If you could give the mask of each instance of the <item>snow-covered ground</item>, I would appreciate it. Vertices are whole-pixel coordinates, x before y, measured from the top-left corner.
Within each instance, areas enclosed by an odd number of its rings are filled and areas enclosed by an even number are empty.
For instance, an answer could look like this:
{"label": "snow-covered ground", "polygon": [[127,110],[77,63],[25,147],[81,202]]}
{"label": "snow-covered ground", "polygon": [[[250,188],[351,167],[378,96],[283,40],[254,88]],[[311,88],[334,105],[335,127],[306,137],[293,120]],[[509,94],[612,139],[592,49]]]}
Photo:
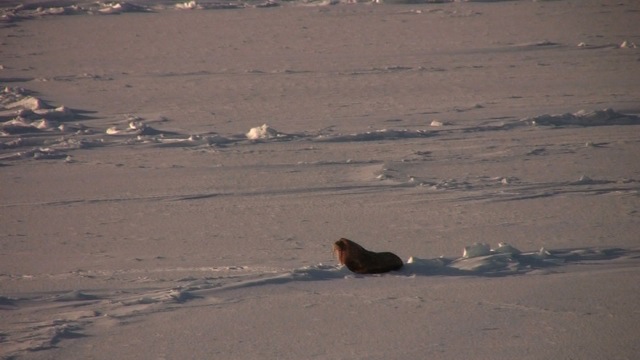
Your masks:
{"label": "snow-covered ground", "polygon": [[[28,1],[24,7],[4,8],[0,28],[0,357],[11,359],[259,359],[386,359],[393,358],[466,359],[634,358],[639,351],[640,232],[640,94],[638,4],[634,2],[562,1],[459,2],[436,4],[334,4],[327,2],[240,3],[144,1],[116,4]],[[380,275],[355,275],[337,264],[331,245],[344,236],[373,251],[392,251],[408,263],[399,271]]]}

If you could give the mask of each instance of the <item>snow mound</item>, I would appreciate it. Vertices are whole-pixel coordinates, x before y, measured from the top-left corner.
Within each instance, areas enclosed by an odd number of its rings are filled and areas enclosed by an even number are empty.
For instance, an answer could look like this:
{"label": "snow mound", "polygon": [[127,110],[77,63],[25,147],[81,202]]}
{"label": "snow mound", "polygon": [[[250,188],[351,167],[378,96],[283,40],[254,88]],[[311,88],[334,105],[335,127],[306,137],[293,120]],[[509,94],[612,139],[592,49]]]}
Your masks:
{"label": "snow mound", "polygon": [[416,130],[418,131],[407,130],[383,129],[379,130],[359,133],[340,135],[321,135],[315,138],[314,141],[333,142],[369,141],[389,140],[402,139],[427,137],[432,135],[431,133],[423,130]]}
{"label": "snow mound", "polygon": [[591,111],[583,110],[574,113],[570,113],[551,115],[547,114],[528,118],[521,119],[520,121],[533,126],[543,125],[550,125],[561,126],[566,125],[589,126],[620,125],[629,125],[640,124],[640,117],[634,115],[630,115],[617,112],[612,109],[608,108],[607,109]]}
{"label": "snow mound", "polygon": [[265,123],[261,126],[252,128],[246,133],[246,137],[251,140],[268,139],[286,137],[287,135],[279,132]]}

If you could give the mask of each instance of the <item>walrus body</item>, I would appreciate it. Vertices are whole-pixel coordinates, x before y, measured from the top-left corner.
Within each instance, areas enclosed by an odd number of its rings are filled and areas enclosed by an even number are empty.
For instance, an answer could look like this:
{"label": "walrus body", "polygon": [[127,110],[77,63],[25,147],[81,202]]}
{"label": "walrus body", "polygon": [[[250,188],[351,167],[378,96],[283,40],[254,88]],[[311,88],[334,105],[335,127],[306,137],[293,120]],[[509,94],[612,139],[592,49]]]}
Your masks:
{"label": "walrus body", "polygon": [[333,250],[341,264],[345,265],[350,271],[360,274],[375,274],[398,270],[403,267],[403,261],[396,255],[390,252],[382,252],[378,253],[366,250],[358,244],[345,238],[342,238],[333,244]]}

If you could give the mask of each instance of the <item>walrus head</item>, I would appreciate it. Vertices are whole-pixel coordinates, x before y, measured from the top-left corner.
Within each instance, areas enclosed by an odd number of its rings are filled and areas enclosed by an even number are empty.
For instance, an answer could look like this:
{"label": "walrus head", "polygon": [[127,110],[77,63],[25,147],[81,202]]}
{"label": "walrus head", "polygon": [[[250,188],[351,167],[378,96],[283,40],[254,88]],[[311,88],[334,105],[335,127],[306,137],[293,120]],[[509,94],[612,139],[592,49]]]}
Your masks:
{"label": "walrus head", "polygon": [[377,253],[369,251],[358,244],[346,238],[341,238],[333,244],[333,251],[338,261],[353,272],[363,274],[369,274],[382,273],[400,269],[403,265],[402,260],[395,254],[388,252]]}
{"label": "walrus head", "polygon": [[358,256],[363,253],[367,251],[363,247],[356,243],[350,240],[345,238],[341,238],[333,244],[333,252],[340,264],[345,265],[348,260],[349,256]]}

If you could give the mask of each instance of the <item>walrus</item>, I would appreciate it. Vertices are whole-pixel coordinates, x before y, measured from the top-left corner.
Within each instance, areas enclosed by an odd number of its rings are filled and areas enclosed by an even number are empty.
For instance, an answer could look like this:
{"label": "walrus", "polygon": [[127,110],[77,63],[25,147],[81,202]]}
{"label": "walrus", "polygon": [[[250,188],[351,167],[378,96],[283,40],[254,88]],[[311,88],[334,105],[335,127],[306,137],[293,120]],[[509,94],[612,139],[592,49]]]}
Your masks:
{"label": "walrus", "polygon": [[340,263],[344,265],[352,272],[360,274],[377,274],[401,269],[403,265],[403,261],[396,255],[390,252],[382,252],[378,253],[367,250],[358,244],[346,238],[342,238],[333,244],[333,251]]}

